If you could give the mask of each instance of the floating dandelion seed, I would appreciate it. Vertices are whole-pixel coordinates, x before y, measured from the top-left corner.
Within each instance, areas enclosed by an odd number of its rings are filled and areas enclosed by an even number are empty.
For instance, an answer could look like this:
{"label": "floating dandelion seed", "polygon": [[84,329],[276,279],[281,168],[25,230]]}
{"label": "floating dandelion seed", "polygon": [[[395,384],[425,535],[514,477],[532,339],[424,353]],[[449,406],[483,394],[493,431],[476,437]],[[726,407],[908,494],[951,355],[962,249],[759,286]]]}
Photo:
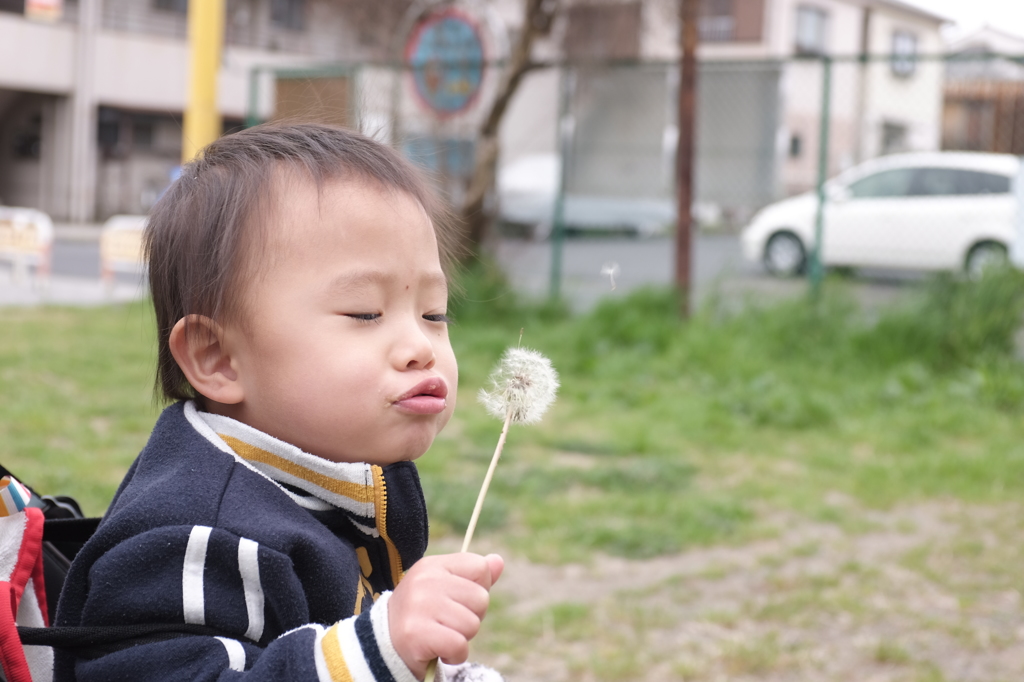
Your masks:
{"label": "floating dandelion seed", "polygon": [[620,273],[620,267],[617,262],[611,261],[602,265],[601,271],[601,275],[609,277],[611,287],[611,291],[616,289],[615,277]]}

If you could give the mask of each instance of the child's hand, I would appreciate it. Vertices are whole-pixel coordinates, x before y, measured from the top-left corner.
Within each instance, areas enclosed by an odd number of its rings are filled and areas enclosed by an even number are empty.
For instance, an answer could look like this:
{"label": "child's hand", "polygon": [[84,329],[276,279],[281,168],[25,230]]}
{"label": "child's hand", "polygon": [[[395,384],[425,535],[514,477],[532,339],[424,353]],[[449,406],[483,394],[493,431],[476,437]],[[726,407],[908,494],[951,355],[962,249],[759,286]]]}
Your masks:
{"label": "child's hand", "polygon": [[504,563],[501,557],[494,554],[485,557],[468,552],[423,558],[415,563],[393,592],[388,605],[391,640],[396,651],[417,678],[423,679],[429,661],[439,658],[446,663],[457,664],[466,661],[469,651],[469,641],[476,635],[489,604],[489,590],[501,575]]}

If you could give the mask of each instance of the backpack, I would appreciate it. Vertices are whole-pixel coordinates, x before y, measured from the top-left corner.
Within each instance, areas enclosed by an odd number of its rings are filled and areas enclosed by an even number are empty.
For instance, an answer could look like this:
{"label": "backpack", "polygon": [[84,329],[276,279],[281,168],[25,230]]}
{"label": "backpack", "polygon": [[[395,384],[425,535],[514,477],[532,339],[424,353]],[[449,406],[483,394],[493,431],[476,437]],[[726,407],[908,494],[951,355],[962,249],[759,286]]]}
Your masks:
{"label": "backpack", "polygon": [[60,593],[73,559],[98,526],[101,518],[85,518],[76,500],[65,496],[41,496],[18,480],[4,467],[0,465],[0,682],[51,682],[53,666],[53,648],[71,651],[78,657],[91,659],[136,645],[190,635],[216,635],[222,633],[206,626],[180,623],[108,626],[51,627]]}
{"label": "backpack", "polygon": [[[85,518],[76,500],[65,496],[41,496],[18,480],[0,464],[0,682],[53,682],[53,648],[68,651],[80,658],[92,659],[133,646],[189,636],[216,636],[225,634],[210,626],[180,623],[109,626],[84,626],[50,627],[55,617],[58,598],[74,558],[98,527],[101,518]],[[444,666],[435,679],[501,681],[501,675],[475,664],[466,663],[456,666]]]}

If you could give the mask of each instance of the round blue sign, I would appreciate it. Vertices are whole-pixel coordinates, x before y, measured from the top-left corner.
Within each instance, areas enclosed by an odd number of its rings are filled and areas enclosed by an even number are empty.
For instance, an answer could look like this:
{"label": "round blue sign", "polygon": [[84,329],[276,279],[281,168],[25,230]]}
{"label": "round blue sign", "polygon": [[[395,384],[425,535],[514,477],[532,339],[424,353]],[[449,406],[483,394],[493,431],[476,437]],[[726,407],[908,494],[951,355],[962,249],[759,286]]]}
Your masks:
{"label": "round blue sign", "polygon": [[412,75],[416,91],[425,105],[442,115],[454,114],[465,109],[472,103],[479,92],[483,78],[484,58],[484,47],[477,27],[471,20],[460,13],[450,9],[432,14],[421,21],[412,32],[406,47],[406,59],[412,70]]}

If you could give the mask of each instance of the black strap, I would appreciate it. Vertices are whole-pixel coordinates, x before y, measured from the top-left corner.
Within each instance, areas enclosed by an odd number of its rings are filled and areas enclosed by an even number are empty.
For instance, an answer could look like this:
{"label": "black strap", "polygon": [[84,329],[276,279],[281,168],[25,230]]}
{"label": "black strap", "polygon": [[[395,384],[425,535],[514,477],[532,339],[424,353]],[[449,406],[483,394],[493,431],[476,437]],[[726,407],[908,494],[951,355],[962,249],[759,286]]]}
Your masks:
{"label": "black strap", "polygon": [[56,543],[69,542],[84,543],[93,535],[101,519],[97,517],[92,518],[60,518],[46,519],[44,523],[43,540]]}
{"label": "black strap", "polygon": [[145,624],[118,626],[78,626],[41,628],[18,626],[17,630],[24,646],[48,646],[71,652],[77,657],[91,660],[108,654],[135,646],[191,636],[224,636],[224,632],[208,626],[179,623],[175,624]]}
{"label": "black strap", "polygon": [[[119,626],[78,626],[39,628],[18,626],[17,630],[23,646],[48,646],[67,651],[80,658],[93,659],[135,646],[191,636],[217,636],[225,633],[209,626],[177,623],[173,624],[143,624]],[[72,559],[79,549],[96,531],[101,518],[73,518],[81,513],[76,502],[69,498],[41,498],[29,487],[32,497],[29,506],[43,508],[46,515],[43,533],[47,597],[53,594],[50,617],[55,617],[52,612]],[[0,476],[13,474],[0,463]],[[0,668],[0,682],[5,678]]]}

